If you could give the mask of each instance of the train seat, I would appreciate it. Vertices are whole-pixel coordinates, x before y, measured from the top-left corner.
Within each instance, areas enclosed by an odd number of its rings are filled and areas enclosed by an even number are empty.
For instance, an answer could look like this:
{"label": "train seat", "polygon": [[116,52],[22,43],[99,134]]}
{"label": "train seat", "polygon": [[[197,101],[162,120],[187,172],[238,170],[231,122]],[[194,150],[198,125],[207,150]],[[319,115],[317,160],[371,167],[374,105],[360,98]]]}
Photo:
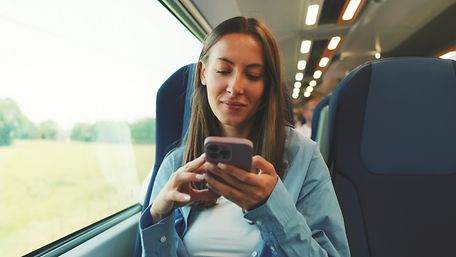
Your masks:
{"label": "train seat", "polygon": [[352,71],[336,88],[332,96],[330,106],[330,167],[334,177],[333,182],[343,212],[352,257],[415,257],[446,256],[454,251],[454,243],[456,227],[456,155],[456,61],[433,58],[390,58],[369,62]]}
{"label": "train seat", "polygon": [[323,98],[315,107],[313,112],[312,121],[311,128],[312,126],[311,135],[311,139],[317,142],[321,153],[325,161],[327,161],[328,154],[329,148],[328,150],[329,144],[329,118],[328,114],[330,98],[330,95]]}
{"label": "train seat", "polygon": [[[143,204],[143,210],[148,206],[154,182],[158,169],[167,153],[173,148],[180,144],[181,140],[183,139],[188,128],[191,114],[191,102],[193,94],[193,84],[196,64],[190,64],[184,66],[179,69],[164,82],[157,92],[156,105],[156,134],[155,157],[155,161],[153,169],[146,182],[146,187]],[[141,256],[141,247],[139,233],[138,231],[135,249],[135,257]]]}

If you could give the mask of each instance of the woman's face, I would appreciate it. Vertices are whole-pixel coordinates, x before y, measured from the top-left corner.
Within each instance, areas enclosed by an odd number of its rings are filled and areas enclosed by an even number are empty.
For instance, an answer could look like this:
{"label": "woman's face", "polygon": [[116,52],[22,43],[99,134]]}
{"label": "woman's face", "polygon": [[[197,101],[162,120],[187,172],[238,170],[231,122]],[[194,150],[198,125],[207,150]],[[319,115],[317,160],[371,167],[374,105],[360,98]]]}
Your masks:
{"label": "woman's face", "polygon": [[224,131],[227,136],[246,136],[251,126],[251,118],[257,110],[261,102],[265,86],[265,80],[263,56],[263,51],[259,42],[252,36],[245,34],[236,33],[223,36],[210,50],[207,60],[201,63],[201,83],[206,86],[209,104],[213,112],[220,122]]}

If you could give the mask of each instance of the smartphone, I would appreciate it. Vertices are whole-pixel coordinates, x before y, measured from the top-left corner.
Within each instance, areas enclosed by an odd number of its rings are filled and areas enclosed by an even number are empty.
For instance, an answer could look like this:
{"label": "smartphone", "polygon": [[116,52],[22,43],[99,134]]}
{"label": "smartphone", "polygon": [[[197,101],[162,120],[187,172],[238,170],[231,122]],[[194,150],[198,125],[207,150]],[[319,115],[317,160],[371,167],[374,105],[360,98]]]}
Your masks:
{"label": "smartphone", "polygon": [[218,162],[229,164],[250,172],[251,168],[252,159],[253,151],[253,144],[250,140],[242,138],[228,137],[207,137],[204,142],[204,147],[206,156],[206,160],[213,163],[220,163]]}

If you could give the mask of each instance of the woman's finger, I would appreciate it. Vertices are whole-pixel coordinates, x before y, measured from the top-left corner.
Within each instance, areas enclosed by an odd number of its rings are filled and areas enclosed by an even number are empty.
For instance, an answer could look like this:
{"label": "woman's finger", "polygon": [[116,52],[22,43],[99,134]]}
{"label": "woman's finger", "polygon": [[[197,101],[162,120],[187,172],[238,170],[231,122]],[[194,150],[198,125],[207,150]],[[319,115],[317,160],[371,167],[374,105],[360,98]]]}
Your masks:
{"label": "woman's finger", "polygon": [[199,182],[204,181],[205,177],[204,174],[195,173],[191,172],[177,172],[173,174],[173,187],[179,187],[183,184],[187,184],[191,182]]}
{"label": "woman's finger", "polygon": [[207,182],[210,186],[212,188],[218,193],[228,199],[236,203],[238,202],[242,202],[244,201],[239,199],[242,199],[244,194],[242,193],[237,189],[227,184],[222,182],[217,178],[209,173],[207,174],[206,175],[206,180]]}
{"label": "woman's finger", "polygon": [[254,169],[258,169],[260,174],[267,174],[277,176],[277,173],[273,165],[261,156],[259,155],[254,155],[252,159],[252,168]]}
{"label": "woman's finger", "polygon": [[182,193],[178,191],[173,191],[173,193],[171,195],[170,200],[176,203],[181,204],[185,204],[191,201],[191,196],[188,194]]}
{"label": "woman's finger", "polygon": [[202,165],[205,161],[205,154],[203,153],[202,155],[195,159],[187,163],[183,166],[176,171],[178,172],[192,172]]}
{"label": "woman's finger", "polygon": [[198,201],[202,200],[205,201],[212,201],[217,199],[221,196],[220,195],[211,190],[207,189],[208,188],[199,190],[197,189],[191,188],[189,192],[192,201]]}
{"label": "woman's finger", "polygon": [[216,165],[212,163],[207,162],[202,166],[209,172],[216,175],[228,183],[238,187],[244,184],[248,185],[252,185],[256,184],[255,177],[256,179],[256,174],[247,172],[247,171],[241,169],[231,165],[220,163]]}

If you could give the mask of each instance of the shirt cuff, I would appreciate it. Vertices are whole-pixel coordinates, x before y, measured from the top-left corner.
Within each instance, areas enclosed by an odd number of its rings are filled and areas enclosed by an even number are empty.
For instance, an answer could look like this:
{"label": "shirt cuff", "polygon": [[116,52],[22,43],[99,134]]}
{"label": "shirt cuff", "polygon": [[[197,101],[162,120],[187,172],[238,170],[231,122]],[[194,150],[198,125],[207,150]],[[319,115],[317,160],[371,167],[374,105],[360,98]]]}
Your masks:
{"label": "shirt cuff", "polygon": [[152,215],[151,217],[150,211],[151,205],[142,213],[139,223],[140,233],[142,242],[143,252],[150,254],[160,252],[171,252],[175,251],[175,241],[174,237],[175,231],[174,223],[175,217],[175,212],[172,210],[171,214],[157,223],[153,224]]}

